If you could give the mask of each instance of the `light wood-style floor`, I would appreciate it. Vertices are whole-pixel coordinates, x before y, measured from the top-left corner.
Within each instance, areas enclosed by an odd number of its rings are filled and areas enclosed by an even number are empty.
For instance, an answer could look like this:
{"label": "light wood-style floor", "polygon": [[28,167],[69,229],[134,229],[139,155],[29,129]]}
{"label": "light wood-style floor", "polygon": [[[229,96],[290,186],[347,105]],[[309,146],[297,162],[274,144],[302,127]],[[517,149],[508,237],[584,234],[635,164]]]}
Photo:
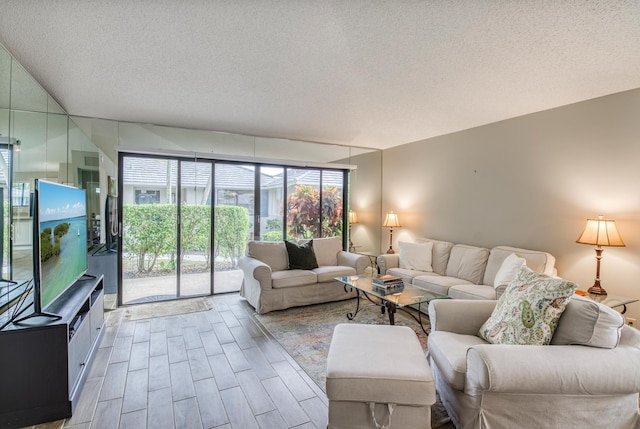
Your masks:
{"label": "light wood-style floor", "polygon": [[327,428],[327,399],[324,393],[270,335],[259,325],[248,307],[237,294],[211,297],[214,308],[208,311],[133,321],[124,319],[126,308],[105,312],[106,326],[103,339],[84,386],[76,411],[70,419],[34,426],[38,429],[72,428],[77,429],[125,428],[129,429],[198,428],[238,429]]}

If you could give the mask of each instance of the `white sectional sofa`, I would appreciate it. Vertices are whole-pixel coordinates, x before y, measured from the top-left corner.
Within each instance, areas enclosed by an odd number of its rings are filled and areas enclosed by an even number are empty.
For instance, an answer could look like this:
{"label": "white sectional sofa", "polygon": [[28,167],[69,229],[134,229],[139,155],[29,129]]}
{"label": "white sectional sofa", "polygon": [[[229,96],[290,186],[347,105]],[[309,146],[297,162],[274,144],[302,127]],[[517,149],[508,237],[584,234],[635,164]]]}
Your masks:
{"label": "white sectional sofa", "polygon": [[[260,314],[293,307],[342,300],[355,297],[355,291],[346,292],[343,284],[333,279],[340,276],[362,275],[369,264],[368,256],[343,251],[341,237],[313,239],[312,245],[316,258],[318,267],[313,269],[289,269],[289,259],[287,249],[284,242],[272,242],[248,241],[247,253],[239,259],[239,265],[244,275],[240,293],[256,310]],[[298,244],[303,244],[309,240],[300,240]]]}
{"label": "white sectional sofa", "polygon": [[[414,243],[399,243],[399,253],[380,255],[377,259],[380,274],[390,274],[400,276],[404,281],[438,294],[460,299],[485,299],[496,300],[504,291],[509,282],[496,282],[496,276],[501,269],[505,260],[512,254],[525,260],[526,265],[535,271],[549,275],[556,275],[554,256],[546,252],[504,246],[500,246],[490,249],[419,237]],[[425,253],[421,258],[420,251]]]}

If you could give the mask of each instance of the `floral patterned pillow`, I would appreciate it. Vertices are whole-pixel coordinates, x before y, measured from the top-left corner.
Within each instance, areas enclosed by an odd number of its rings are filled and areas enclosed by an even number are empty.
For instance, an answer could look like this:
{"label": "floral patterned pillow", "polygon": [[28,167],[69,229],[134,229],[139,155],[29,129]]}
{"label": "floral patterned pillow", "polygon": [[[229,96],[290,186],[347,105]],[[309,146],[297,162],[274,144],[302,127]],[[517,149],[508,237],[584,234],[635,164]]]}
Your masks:
{"label": "floral patterned pillow", "polygon": [[578,285],[563,279],[552,277],[533,271],[525,265],[520,268],[517,274],[497,303],[490,317],[480,328],[479,336],[490,343],[497,344],[544,345],[549,344],[556,328],[560,317]]}

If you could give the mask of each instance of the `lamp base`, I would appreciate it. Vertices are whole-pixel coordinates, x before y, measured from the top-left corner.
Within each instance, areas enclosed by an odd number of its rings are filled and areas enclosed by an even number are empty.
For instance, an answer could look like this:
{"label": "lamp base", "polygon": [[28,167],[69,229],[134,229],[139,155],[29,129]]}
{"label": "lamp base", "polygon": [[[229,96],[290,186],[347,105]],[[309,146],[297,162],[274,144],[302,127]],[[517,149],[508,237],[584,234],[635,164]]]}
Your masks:
{"label": "lamp base", "polygon": [[390,246],[390,247],[387,251],[386,253],[389,254],[395,254],[395,250]]}
{"label": "lamp base", "polygon": [[607,295],[607,292],[598,282],[589,288],[587,291],[590,295],[594,295],[605,296]]}

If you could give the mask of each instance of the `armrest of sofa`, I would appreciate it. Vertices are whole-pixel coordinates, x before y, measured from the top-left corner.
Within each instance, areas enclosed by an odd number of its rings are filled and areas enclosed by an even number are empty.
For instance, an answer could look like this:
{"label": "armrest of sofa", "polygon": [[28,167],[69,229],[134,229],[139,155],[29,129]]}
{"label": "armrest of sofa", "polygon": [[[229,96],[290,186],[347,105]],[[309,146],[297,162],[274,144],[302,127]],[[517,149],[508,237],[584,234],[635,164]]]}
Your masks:
{"label": "armrest of sofa", "polygon": [[392,268],[399,268],[399,254],[383,254],[378,256],[376,261],[378,266],[379,274],[382,275],[386,274],[387,269]]}
{"label": "armrest of sofa", "polygon": [[338,265],[343,266],[347,266],[355,268],[358,275],[363,274],[365,270],[369,265],[369,260],[367,256],[348,252],[344,251],[340,251],[337,256]]}
{"label": "armrest of sofa", "polygon": [[257,259],[245,255],[239,258],[238,263],[239,268],[243,271],[245,286],[254,289],[260,289],[267,290],[272,288],[271,281],[272,270],[267,264]]}
{"label": "armrest of sofa", "polygon": [[627,325],[623,325],[621,330],[620,345],[634,347],[640,350],[640,330],[639,330]]}
{"label": "armrest of sofa", "polygon": [[445,331],[467,335],[476,335],[482,325],[490,316],[495,306],[497,301],[493,300],[473,300],[451,299],[434,299],[429,304],[429,317],[432,331]]}
{"label": "armrest of sofa", "polygon": [[503,284],[496,287],[495,286],[496,294],[496,300],[499,300],[506,290],[506,289],[508,286],[508,284]]}
{"label": "armrest of sofa", "polygon": [[634,347],[622,346],[612,349],[573,345],[563,346],[503,345],[483,344],[471,347],[467,354],[467,368],[465,390],[466,394],[476,394],[486,390],[509,393],[562,394],[589,395],[600,394],[625,394],[640,392],[640,351]]}

